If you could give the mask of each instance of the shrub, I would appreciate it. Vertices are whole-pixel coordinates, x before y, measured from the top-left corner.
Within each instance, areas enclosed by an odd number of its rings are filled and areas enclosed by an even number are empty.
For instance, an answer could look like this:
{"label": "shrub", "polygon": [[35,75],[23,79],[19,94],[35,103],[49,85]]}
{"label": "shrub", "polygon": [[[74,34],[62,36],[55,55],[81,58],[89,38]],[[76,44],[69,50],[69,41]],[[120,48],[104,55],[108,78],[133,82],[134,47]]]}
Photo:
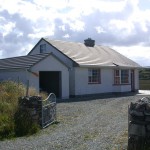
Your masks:
{"label": "shrub", "polygon": [[39,125],[33,122],[29,113],[27,110],[18,109],[15,114],[14,117],[15,127],[14,129],[16,136],[20,136],[29,135],[36,133],[39,129]]}
{"label": "shrub", "polygon": [[[31,119],[28,113],[29,112],[24,112],[19,109],[18,104],[18,98],[24,96],[25,96],[26,91],[26,87],[23,84],[19,83],[19,84],[12,81],[3,81],[5,82],[0,82],[0,139],[8,138],[16,135],[19,136],[36,133],[38,131],[39,127],[37,124],[33,123],[30,119]],[[38,95],[39,93],[33,88],[29,88],[29,95],[33,96],[34,95]],[[48,96],[44,93],[42,93],[42,96],[45,98]]]}
{"label": "shrub", "polygon": [[7,114],[2,114],[4,115],[0,115],[0,139],[10,138],[10,137],[14,136],[14,123],[13,119],[8,116]]}

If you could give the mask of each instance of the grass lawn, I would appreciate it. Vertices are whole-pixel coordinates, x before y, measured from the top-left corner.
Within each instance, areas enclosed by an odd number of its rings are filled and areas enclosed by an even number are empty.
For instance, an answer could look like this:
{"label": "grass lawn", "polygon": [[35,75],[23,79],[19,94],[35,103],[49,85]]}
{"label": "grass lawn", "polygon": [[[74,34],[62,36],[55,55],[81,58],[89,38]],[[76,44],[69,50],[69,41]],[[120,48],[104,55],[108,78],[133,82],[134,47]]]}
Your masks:
{"label": "grass lawn", "polygon": [[140,91],[141,90],[150,90],[150,80],[139,80]]}

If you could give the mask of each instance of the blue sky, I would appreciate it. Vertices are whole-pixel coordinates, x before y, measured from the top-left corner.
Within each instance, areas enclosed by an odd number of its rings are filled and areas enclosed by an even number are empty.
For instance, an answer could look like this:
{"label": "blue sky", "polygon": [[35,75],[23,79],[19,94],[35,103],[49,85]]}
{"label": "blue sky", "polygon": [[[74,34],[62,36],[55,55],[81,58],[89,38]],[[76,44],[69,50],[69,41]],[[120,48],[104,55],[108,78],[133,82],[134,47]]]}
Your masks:
{"label": "blue sky", "polygon": [[71,41],[78,42],[83,42],[86,38],[90,37],[94,39],[98,45],[103,45],[108,46],[116,50],[122,54],[144,66],[150,66],[150,0],[27,0],[12,0],[14,1],[6,0],[0,0],[0,58],[12,57],[15,56],[26,55],[38,41],[42,37],[48,37],[52,39]]}

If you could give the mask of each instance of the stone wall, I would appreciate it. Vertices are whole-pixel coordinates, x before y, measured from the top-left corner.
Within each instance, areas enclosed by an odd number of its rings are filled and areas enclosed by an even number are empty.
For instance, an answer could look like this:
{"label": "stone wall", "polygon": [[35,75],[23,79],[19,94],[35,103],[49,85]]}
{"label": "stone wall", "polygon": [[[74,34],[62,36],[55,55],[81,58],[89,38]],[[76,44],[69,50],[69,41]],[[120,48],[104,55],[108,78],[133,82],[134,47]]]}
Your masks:
{"label": "stone wall", "polygon": [[28,97],[30,96],[26,96],[24,97],[20,97],[19,100],[19,106],[22,111],[25,111],[29,113],[31,117],[33,122],[39,124],[41,127],[42,123],[42,97],[38,96],[32,96]]}
{"label": "stone wall", "polygon": [[[46,100],[42,100],[42,97],[38,96],[34,96],[28,97],[29,96],[24,97],[20,97],[19,100],[19,109],[24,112],[27,112],[29,115],[33,123],[39,124],[43,129],[52,123],[56,121],[56,100],[55,100],[56,96],[54,94],[50,94]],[[52,101],[53,99],[54,101]]]}
{"label": "stone wall", "polygon": [[147,147],[150,147],[150,98],[145,97],[141,99],[134,103],[131,103],[129,107],[129,118],[128,135],[128,150],[147,150]]}

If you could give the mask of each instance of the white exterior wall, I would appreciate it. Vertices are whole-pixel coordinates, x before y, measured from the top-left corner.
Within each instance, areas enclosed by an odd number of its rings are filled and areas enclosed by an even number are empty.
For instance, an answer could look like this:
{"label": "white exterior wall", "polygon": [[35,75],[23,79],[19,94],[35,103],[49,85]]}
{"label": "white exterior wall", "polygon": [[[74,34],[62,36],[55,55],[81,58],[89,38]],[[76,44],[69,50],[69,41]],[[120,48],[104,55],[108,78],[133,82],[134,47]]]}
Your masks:
{"label": "white exterior wall", "polygon": [[131,90],[131,85],[130,84],[128,85],[113,85],[113,91],[111,92],[130,92]]}
{"label": "white exterior wall", "polygon": [[[75,95],[93,94],[103,93],[114,92],[130,92],[131,90],[131,81],[130,70],[129,73],[129,84],[125,85],[114,85],[114,69],[108,68],[101,68],[101,84],[88,84],[88,68],[82,68],[78,67],[76,68],[75,69]],[[137,80],[138,82],[137,74],[136,76],[136,86],[138,85]]]}
{"label": "white exterior wall", "polygon": [[1,70],[0,73],[0,81],[9,80],[13,81],[18,82],[18,79],[20,83],[21,82],[26,85],[27,81],[27,71],[24,69],[25,70],[21,69],[23,70],[19,69],[21,70],[17,69],[19,70]]}
{"label": "white exterior wall", "polygon": [[[39,71],[61,71],[62,79],[62,98],[68,98],[70,93],[70,95],[75,95],[94,94],[98,93],[117,92],[126,92],[131,91],[131,85],[114,85],[114,70],[109,68],[101,68],[101,84],[88,84],[88,68],[83,68],[77,67],[70,70],[70,78],[69,76],[69,72],[67,67],[60,62],[54,57],[50,55],[50,56],[45,59],[34,66],[30,69],[34,72],[39,73]],[[6,70],[4,71],[0,71],[0,81],[5,80],[9,80],[16,81],[20,80],[19,81],[26,85],[28,78],[30,86],[35,87],[39,92],[39,77],[36,76],[31,73],[30,73],[25,70]],[[135,89],[138,90],[139,88],[139,71],[137,68],[135,71]],[[69,77],[72,82],[73,83],[69,84]],[[129,81],[131,81],[130,76],[129,77]],[[70,89],[69,86],[73,86]]]}
{"label": "white exterior wall", "polygon": [[131,90],[131,84],[127,85],[121,85],[121,92],[130,92]]}
{"label": "white exterior wall", "polygon": [[69,91],[70,95],[75,95],[75,68],[71,68],[73,69],[69,69]]}
{"label": "white exterior wall", "polygon": [[100,93],[112,92],[113,87],[112,84],[113,82],[112,69],[101,69],[101,84],[88,84],[88,68],[81,68],[77,67],[76,69],[75,67],[75,95],[93,94]]}
{"label": "white exterior wall", "polygon": [[[51,55],[49,56],[31,68],[31,71],[36,73],[39,74],[39,71],[61,71],[61,78],[62,84],[61,82],[62,88],[61,88],[62,90],[62,98],[69,98],[69,72],[67,67],[61,63],[61,62]],[[35,87],[39,92],[39,77],[36,76],[31,73],[29,73],[29,82],[30,86],[31,86]]]}

